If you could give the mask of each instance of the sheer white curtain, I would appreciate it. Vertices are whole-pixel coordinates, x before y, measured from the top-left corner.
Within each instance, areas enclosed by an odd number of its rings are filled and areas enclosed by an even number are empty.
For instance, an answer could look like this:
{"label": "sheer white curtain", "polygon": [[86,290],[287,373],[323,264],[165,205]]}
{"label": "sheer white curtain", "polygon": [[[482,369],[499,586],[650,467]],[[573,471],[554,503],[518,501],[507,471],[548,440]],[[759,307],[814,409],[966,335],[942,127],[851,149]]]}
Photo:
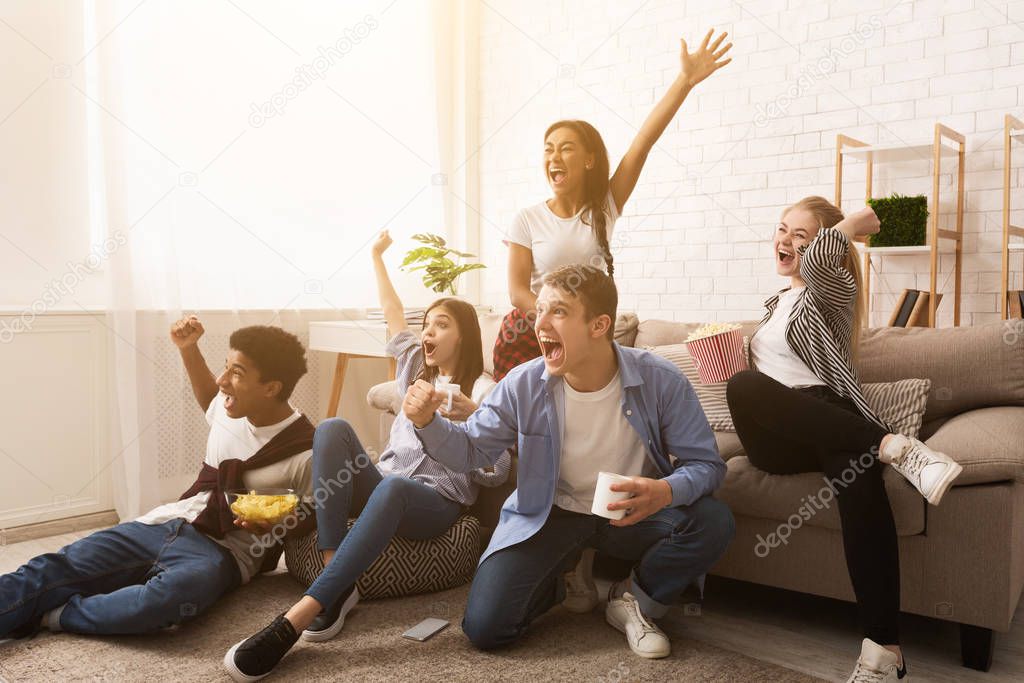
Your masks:
{"label": "sheer white curtain", "polygon": [[[450,61],[435,58],[439,41],[449,40],[457,28],[444,22],[446,35],[436,35],[438,11],[451,3],[422,0],[301,4],[204,2],[142,3],[117,0],[90,4],[87,41],[97,45],[82,65],[90,75],[82,94],[90,103],[93,209],[95,238],[117,241],[107,269],[113,374],[111,441],[118,456],[112,461],[118,513],[127,519],[174,495],[200,464],[206,429],[166,331],[179,315],[196,312],[209,324],[201,346],[212,369],[220,368],[230,330],[245,323],[279,324],[300,334],[310,318],[342,318],[352,309],[376,305],[367,248],[378,230],[387,226],[396,240],[395,252],[405,252],[412,232],[451,234],[451,212],[445,212],[443,175],[451,164],[452,119],[438,117],[439,102],[451,102]],[[424,304],[434,297],[414,277],[395,273],[399,288],[408,304]]]}

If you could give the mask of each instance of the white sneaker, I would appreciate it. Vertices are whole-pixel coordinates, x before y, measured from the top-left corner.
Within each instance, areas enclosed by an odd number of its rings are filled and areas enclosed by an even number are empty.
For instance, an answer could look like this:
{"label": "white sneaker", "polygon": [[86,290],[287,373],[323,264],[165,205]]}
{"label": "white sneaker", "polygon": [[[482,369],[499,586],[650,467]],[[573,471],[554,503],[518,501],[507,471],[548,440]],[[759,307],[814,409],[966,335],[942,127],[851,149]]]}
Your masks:
{"label": "white sneaker", "polygon": [[565,574],[566,596],[562,604],[569,611],[575,613],[590,613],[599,602],[597,589],[593,579],[592,572],[593,563],[596,552],[594,548],[586,548],[583,552],[580,560],[574,570]]}
{"label": "white sneaker", "polygon": [[846,683],[887,683],[899,681],[909,681],[907,674],[905,663],[902,669],[898,668],[898,656],[894,653],[869,639],[865,638],[862,643],[862,651],[854,671]]}
{"label": "white sneaker", "polygon": [[917,439],[902,437],[904,441],[902,452],[891,458],[891,466],[909,481],[926,499],[929,504],[938,505],[941,499],[952,483],[961,472],[963,468],[946,454],[935,451]]}
{"label": "white sneaker", "polygon": [[638,603],[632,594],[626,592],[620,597],[611,599],[606,606],[605,616],[608,623],[626,635],[628,644],[633,652],[639,656],[652,659],[667,657],[670,653],[670,643],[665,633],[643,614]]}

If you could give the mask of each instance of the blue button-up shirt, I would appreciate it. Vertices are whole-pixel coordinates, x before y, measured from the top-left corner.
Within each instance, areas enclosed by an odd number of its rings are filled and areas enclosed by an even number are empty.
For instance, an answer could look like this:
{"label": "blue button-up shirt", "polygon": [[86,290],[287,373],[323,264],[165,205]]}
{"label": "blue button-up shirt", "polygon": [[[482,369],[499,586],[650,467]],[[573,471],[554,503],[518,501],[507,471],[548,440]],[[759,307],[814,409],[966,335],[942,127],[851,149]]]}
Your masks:
{"label": "blue button-up shirt", "polygon": [[[548,374],[542,357],[517,366],[503,379],[465,423],[454,423],[437,415],[425,428],[416,430],[427,454],[459,473],[493,465],[509,447],[518,442],[518,489],[504,502],[498,525],[480,562],[494,552],[527,540],[543,526],[552,507],[558,482],[564,414],[564,379]],[[672,488],[672,506],[689,505],[721,486],[727,468],[719,455],[713,434],[692,385],[671,362],[648,351],[615,345],[623,392],[621,403],[622,413],[645,445],[646,456]]]}

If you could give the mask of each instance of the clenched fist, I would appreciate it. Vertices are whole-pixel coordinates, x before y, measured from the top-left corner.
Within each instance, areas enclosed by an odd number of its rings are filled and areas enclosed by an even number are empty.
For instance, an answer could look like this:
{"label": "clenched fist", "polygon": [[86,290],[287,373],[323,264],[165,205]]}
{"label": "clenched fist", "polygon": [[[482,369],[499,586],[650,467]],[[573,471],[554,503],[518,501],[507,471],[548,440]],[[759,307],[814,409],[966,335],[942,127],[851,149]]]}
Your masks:
{"label": "clenched fist", "polygon": [[171,326],[170,335],[172,342],[180,349],[195,345],[198,340],[204,333],[204,328],[197,316],[193,315],[180,319]]}
{"label": "clenched fist", "polygon": [[427,381],[420,379],[410,386],[403,400],[402,409],[407,418],[418,428],[422,428],[428,425],[433,419],[440,405],[447,402],[447,393],[439,392]]}

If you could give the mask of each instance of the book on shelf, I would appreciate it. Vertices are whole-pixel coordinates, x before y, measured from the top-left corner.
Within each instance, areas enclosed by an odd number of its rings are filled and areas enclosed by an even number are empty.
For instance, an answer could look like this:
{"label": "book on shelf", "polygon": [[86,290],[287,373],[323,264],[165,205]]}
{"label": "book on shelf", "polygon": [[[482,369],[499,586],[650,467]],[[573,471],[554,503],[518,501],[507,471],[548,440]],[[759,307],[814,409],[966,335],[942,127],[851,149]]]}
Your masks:
{"label": "book on shelf", "polygon": [[[930,296],[929,292],[911,289],[905,289],[900,296],[887,324],[892,327],[929,327],[929,312]],[[941,303],[942,293],[936,293],[936,307]]]}
{"label": "book on shelf", "polygon": [[1019,318],[1024,318],[1024,290],[1019,290],[1015,291],[1008,291],[1007,295],[1008,317],[1012,319]]}
{"label": "book on shelf", "polygon": [[[426,309],[421,307],[409,308],[404,309],[404,316],[407,323],[413,323],[418,324],[422,322]],[[384,321],[384,314],[382,309],[371,309],[367,311],[367,320],[374,321]]]}

